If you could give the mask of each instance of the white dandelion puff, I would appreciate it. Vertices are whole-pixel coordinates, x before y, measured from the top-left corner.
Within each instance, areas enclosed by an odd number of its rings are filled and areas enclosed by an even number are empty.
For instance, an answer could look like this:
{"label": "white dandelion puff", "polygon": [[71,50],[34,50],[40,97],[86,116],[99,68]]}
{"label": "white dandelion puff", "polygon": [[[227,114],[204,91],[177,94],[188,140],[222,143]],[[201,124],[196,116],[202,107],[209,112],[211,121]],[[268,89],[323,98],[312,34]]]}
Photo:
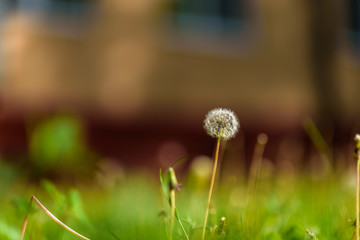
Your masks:
{"label": "white dandelion puff", "polygon": [[209,135],[216,138],[220,138],[222,140],[228,140],[234,137],[238,131],[239,127],[239,122],[235,114],[235,113],[228,109],[216,108],[207,113],[207,114],[204,121],[204,128]]}

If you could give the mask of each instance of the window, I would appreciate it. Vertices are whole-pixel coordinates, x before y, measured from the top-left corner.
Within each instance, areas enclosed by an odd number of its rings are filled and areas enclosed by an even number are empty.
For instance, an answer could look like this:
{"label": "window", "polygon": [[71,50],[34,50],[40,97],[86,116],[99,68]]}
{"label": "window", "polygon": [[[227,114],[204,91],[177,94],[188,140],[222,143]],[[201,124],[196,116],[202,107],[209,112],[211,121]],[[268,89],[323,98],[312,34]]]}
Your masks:
{"label": "window", "polygon": [[81,36],[84,31],[86,31],[87,27],[91,25],[95,10],[96,0],[17,0],[16,9],[23,14],[30,16],[46,26],[49,30],[61,35],[70,36]]}
{"label": "window", "polygon": [[249,9],[249,5],[250,1],[244,0],[168,0],[165,14],[167,45],[172,49],[184,51],[194,51],[207,52],[211,54],[233,54],[242,49],[246,40],[244,36],[248,39],[252,32],[247,32],[249,28],[249,16],[251,16]]}
{"label": "window", "polygon": [[243,17],[241,2],[238,0],[173,0],[171,9],[172,13],[172,20],[176,29],[182,31],[200,31],[204,33],[223,34],[235,33],[240,31],[243,23]]}
{"label": "window", "polygon": [[28,11],[34,11],[38,13],[47,14],[51,14],[60,15],[68,17],[73,17],[77,16],[81,17],[86,14],[89,9],[90,4],[93,1],[89,0],[18,0],[19,2],[18,6],[19,10]]}
{"label": "window", "polygon": [[350,37],[353,43],[359,48],[360,48],[360,0],[351,0],[349,6],[349,27]]}

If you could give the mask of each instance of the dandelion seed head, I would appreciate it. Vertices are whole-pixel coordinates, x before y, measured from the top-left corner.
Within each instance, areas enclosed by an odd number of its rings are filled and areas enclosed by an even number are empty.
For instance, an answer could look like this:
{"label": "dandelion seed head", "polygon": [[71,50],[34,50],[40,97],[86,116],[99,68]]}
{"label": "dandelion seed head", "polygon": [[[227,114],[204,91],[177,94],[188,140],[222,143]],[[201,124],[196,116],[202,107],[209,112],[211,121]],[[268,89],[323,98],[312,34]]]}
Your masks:
{"label": "dandelion seed head", "polygon": [[219,108],[216,108],[207,113],[207,114],[204,121],[204,128],[209,135],[216,138],[220,138],[222,140],[228,140],[234,137],[238,131],[239,127],[239,123],[237,118],[235,114],[231,110]]}

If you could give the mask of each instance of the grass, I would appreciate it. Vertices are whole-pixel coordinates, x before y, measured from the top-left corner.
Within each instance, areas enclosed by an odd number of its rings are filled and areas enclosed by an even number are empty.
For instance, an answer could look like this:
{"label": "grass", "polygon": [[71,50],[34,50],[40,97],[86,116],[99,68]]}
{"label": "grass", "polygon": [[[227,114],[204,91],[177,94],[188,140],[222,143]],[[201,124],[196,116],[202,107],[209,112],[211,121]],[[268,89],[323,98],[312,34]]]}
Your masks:
{"label": "grass", "polygon": [[[200,164],[191,165],[190,169],[182,174],[168,171],[161,175],[161,184],[157,173],[133,172],[111,169],[113,175],[123,176],[114,181],[110,179],[89,179],[76,182],[52,182],[45,180],[38,182],[30,182],[31,172],[18,169],[0,160],[0,190],[2,194],[0,201],[0,239],[9,240],[19,240],[21,236],[21,227],[26,215],[28,220],[24,239],[51,240],[65,240],[80,239],[56,224],[37,204],[29,209],[29,199],[33,195],[57,218],[72,229],[90,239],[113,240],[121,239],[130,240],[134,239],[149,240],[157,239],[186,240],[188,235],[190,240],[199,240],[203,238],[204,208],[208,211],[205,239],[212,240],[333,240],[351,240],[355,231],[355,189],[356,163],[352,164],[347,171],[339,172],[327,167],[328,160],[322,155],[324,147],[318,144],[317,148],[322,158],[322,166],[312,164],[298,172],[289,162],[280,168],[271,170],[267,161],[263,161],[262,154],[267,141],[267,135],[259,135],[254,155],[253,165],[248,178],[234,171],[230,173],[221,171],[221,177],[217,176],[213,196],[207,192],[210,182],[211,168],[206,178],[206,161],[212,166],[213,161],[206,160]],[[92,156],[91,150],[86,148],[80,137],[66,148],[66,154],[60,150],[62,145],[74,136],[73,131],[74,121],[61,118],[46,128],[45,134],[40,134],[39,141],[32,150],[35,167],[50,156],[55,160],[69,157],[69,163],[77,152],[77,159],[86,159],[85,156]],[[45,156],[42,150],[59,127],[69,129],[68,134],[59,140],[54,140],[52,150]],[[308,131],[314,142],[319,140],[319,135],[312,123],[308,122]],[[54,169],[53,162],[48,162],[48,169]],[[179,187],[178,181],[183,184],[180,192],[175,192]],[[219,133],[219,129],[215,128],[213,136]],[[81,166],[80,161],[74,165]],[[326,174],[321,173],[326,168]],[[230,160],[225,158],[220,161]],[[219,139],[224,137],[215,136]]]}
{"label": "grass", "polygon": [[[352,184],[347,175],[336,175],[320,180],[314,180],[308,176],[294,177],[282,176],[278,174],[274,179],[259,179],[256,195],[249,204],[253,205],[251,212],[247,211],[246,200],[246,185],[241,183],[222,184],[216,189],[217,193],[213,197],[213,206],[210,212],[208,225],[212,227],[213,231],[207,235],[207,239],[266,239],[270,240],[285,239],[311,239],[306,230],[314,233],[318,239],[350,239],[354,231],[355,207],[355,197]],[[26,183],[14,182],[15,187],[7,191],[1,202],[2,209],[0,215],[0,239],[19,239],[21,226],[25,213],[22,207],[28,203],[29,196],[33,194],[56,216],[78,232],[92,239],[167,239],[165,227],[169,212],[169,207],[163,196],[157,179],[152,177],[146,177],[142,174],[132,174],[110,189],[101,189],[97,186],[84,186],[70,191],[65,188],[57,190],[61,197],[54,199],[46,188],[33,185],[26,187]],[[182,218],[184,226],[192,239],[200,239],[207,192],[191,190],[185,185],[177,195],[176,204]],[[29,216],[28,229],[24,239],[77,239],[46,216],[38,207],[34,207]],[[222,217],[226,217],[226,223],[224,227],[224,234],[220,235],[214,229]],[[175,223],[173,239],[185,239],[179,225]],[[77,195],[82,198],[74,198],[71,194]],[[187,182],[184,175],[181,182]],[[160,214],[163,210],[167,214]]]}

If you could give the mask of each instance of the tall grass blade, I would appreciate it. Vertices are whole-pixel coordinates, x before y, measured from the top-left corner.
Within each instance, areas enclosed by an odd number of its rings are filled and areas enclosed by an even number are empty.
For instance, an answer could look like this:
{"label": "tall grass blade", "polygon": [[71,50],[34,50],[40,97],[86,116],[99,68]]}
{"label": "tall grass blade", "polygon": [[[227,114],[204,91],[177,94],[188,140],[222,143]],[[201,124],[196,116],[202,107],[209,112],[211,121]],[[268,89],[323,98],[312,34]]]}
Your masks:
{"label": "tall grass blade", "polygon": [[[160,181],[163,191],[165,197],[168,201],[168,202],[171,207],[171,199],[169,193],[170,175],[169,171],[166,171],[164,180],[163,178],[162,171],[160,168]],[[178,221],[185,236],[187,240],[189,240],[189,238],[186,232],[178,213],[177,208],[175,208],[175,216]]]}
{"label": "tall grass blade", "polygon": [[[47,210],[35,196],[32,196],[30,200],[30,208],[32,204],[33,199],[35,202],[47,215],[61,226],[73,234],[78,237],[86,240],[90,240],[90,239],[78,233],[66,225],[57,218],[48,210]],[[28,213],[27,213],[24,220],[21,231],[21,240],[23,240],[23,236],[24,237],[27,224],[28,220]]]}

